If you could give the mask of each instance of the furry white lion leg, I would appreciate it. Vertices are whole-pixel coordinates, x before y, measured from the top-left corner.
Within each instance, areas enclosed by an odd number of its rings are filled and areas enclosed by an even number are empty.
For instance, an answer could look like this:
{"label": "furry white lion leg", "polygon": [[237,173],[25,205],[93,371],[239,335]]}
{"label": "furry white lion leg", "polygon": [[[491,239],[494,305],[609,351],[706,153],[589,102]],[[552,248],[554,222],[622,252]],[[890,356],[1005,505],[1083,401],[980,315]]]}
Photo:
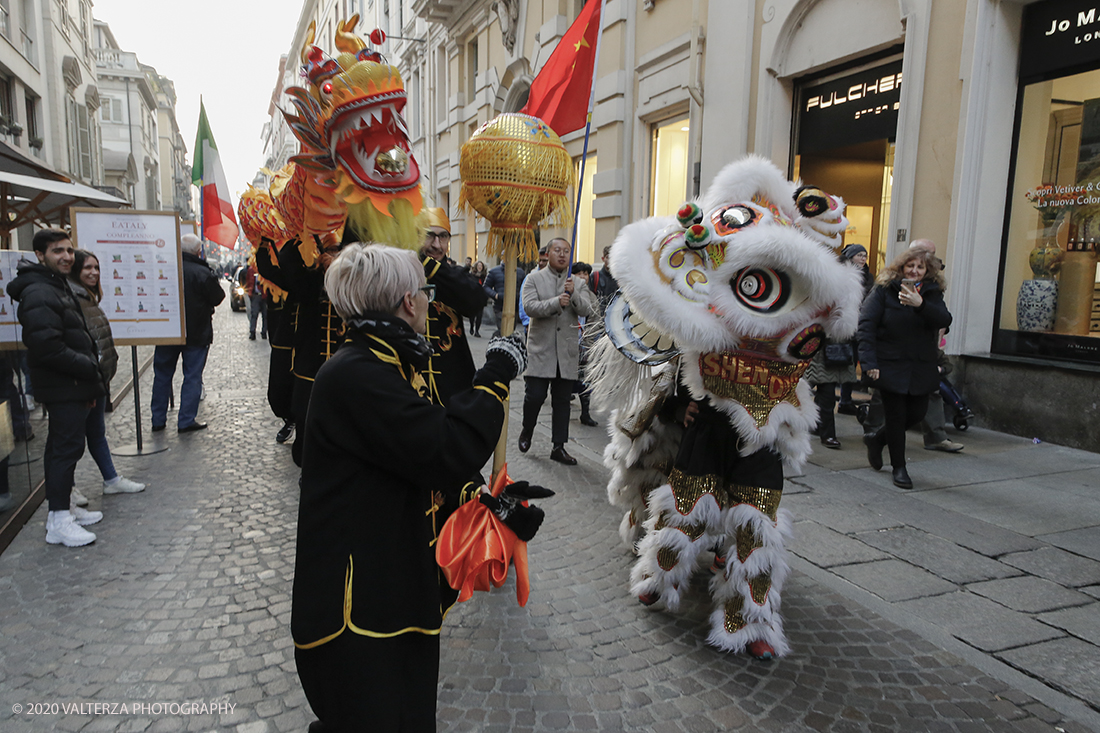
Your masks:
{"label": "furry white lion leg", "polygon": [[710,591],[715,602],[708,643],[722,650],[737,653],[743,652],[752,641],[763,641],[771,645],[777,657],[785,655],[791,651],[784,634],[780,613],[781,593],[789,571],[785,543],[791,532],[791,517],[785,510],[778,510],[774,520],[754,506],[742,502],[723,512],[728,539],[725,550],[726,569],[712,577]]}
{"label": "furry white lion leg", "polygon": [[678,502],[672,487],[666,483],[649,494],[648,518],[644,524],[646,534],[639,544],[639,557],[631,573],[631,592],[649,605],[659,600],[670,611],[677,611],[682,594],[687,589],[701,551],[710,547],[720,529],[721,514],[717,502],[712,494],[703,494],[686,513],[681,513],[683,502]]}

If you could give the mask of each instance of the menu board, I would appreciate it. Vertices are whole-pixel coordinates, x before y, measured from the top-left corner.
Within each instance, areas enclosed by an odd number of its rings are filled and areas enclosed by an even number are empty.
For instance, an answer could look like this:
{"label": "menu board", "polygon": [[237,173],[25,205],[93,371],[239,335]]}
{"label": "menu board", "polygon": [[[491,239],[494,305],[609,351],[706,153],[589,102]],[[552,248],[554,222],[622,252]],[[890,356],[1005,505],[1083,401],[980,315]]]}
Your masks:
{"label": "menu board", "polygon": [[95,253],[100,263],[103,298],[99,305],[111,323],[112,335],[116,345],[181,344],[185,342],[185,328],[182,304],[182,257],[179,238],[180,228],[176,212],[115,210],[88,208],[73,208],[70,215],[74,246]]}
{"label": "menu board", "polygon": [[38,262],[33,252],[21,250],[0,250],[0,349],[7,350],[21,347],[21,328],[17,319],[17,305],[7,292],[8,286],[16,274],[18,264],[21,260],[26,259],[32,262]]}

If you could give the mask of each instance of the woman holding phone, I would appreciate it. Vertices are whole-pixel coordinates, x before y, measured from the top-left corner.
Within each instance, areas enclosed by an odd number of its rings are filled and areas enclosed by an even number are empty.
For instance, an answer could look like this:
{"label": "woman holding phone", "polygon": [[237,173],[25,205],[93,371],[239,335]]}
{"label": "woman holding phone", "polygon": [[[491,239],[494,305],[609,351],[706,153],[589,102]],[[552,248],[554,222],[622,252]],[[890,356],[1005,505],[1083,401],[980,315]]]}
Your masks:
{"label": "woman holding phone", "polygon": [[858,329],[859,355],[863,371],[874,387],[881,391],[885,412],[885,427],[865,438],[870,466],[877,470],[883,466],[882,449],[888,445],[894,485],[907,490],[913,486],[905,465],[905,431],[920,422],[927,410],[929,394],[938,388],[937,345],[939,331],[949,326],[952,319],[944,301],[944,282],[938,259],[922,249],[910,249],[903,253],[879,275],[877,285],[863,302]]}

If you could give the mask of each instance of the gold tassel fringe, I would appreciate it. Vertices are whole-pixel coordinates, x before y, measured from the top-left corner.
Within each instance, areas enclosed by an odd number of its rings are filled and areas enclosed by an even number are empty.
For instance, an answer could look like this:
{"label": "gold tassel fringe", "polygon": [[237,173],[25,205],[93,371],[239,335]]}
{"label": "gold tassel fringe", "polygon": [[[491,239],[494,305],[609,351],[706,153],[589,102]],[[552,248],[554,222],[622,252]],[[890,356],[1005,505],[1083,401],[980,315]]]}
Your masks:
{"label": "gold tassel fringe", "polygon": [[413,204],[405,198],[394,198],[388,204],[389,214],[378,211],[369,197],[358,203],[348,205],[348,224],[359,241],[385,244],[412,250],[417,250],[422,243],[422,237]]}

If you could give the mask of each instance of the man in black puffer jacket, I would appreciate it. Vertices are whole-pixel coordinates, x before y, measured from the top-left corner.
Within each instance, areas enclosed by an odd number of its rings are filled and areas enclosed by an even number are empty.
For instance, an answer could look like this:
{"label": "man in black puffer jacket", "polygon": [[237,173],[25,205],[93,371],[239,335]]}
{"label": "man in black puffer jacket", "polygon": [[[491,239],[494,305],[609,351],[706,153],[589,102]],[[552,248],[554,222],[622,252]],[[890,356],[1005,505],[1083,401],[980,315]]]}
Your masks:
{"label": "man in black puffer jacket", "polygon": [[94,401],[105,393],[96,346],[89,332],[80,306],[66,281],[73,264],[73,249],[68,233],[48,228],[35,233],[32,245],[39,264],[24,262],[19,265],[16,276],[7,291],[18,304],[17,316],[22,327],[22,339],[28,350],[28,362],[37,400],[45,404],[49,415],[48,435],[44,455],[45,489],[49,509],[46,542],[72,547],[90,544],[97,537],[82,527],[102,520],[102,513],[85,510],[70,504],[75,468],[84,451],[86,421]]}

